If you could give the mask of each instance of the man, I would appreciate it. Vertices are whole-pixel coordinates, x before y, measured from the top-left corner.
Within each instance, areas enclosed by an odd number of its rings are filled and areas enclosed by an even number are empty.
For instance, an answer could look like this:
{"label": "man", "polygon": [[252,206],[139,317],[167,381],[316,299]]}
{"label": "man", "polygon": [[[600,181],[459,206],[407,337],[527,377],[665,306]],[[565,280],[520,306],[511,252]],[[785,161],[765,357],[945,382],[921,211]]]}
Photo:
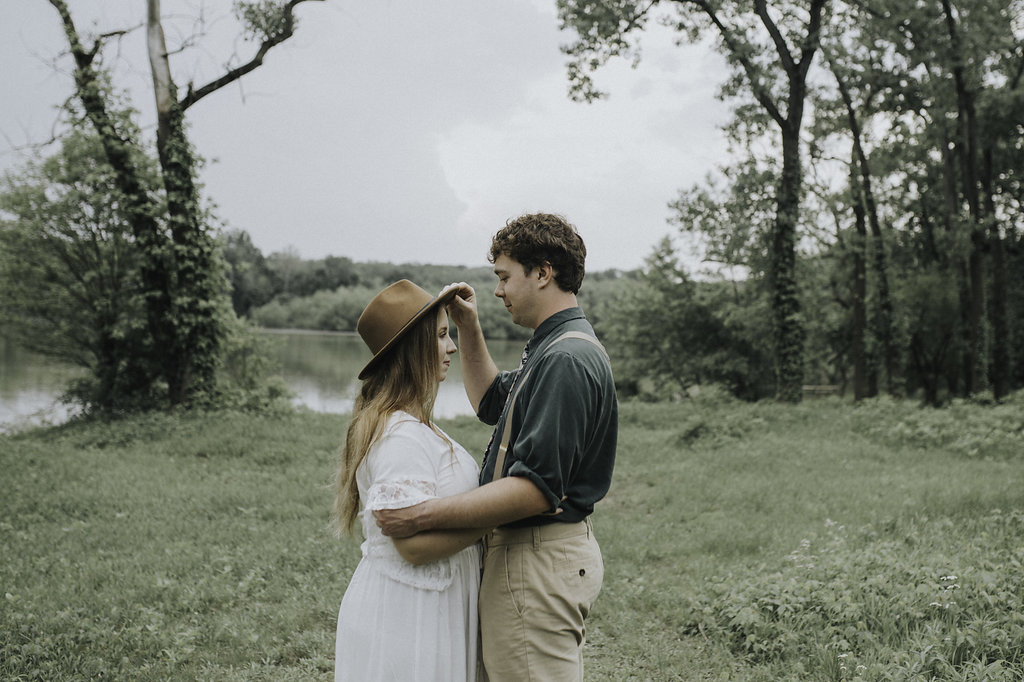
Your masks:
{"label": "man", "polygon": [[482,421],[496,426],[483,461],[480,487],[462,495],[432,500],[408,509],[375,512],[384,534],[401,538],[432,528],[497,528],[486,537],[480,609],[483,662],[490,682],[537,680],[582,680],[585,620],[603,581],[603,560],[589,520],[594,504],[606,494],[611,480],[617,438],[617,403],[610,365],[576,299],[584,274],[585,246],[574,227],[558,216],[534,213],[511,221],[493,237],[489,258],[499,281],[494,293],[504,303],[516,324],[534,329],[519,370],[500,373],[485,346],[473,290],[462,282],[448,312],[459,329],[463,377],[468,397]]}

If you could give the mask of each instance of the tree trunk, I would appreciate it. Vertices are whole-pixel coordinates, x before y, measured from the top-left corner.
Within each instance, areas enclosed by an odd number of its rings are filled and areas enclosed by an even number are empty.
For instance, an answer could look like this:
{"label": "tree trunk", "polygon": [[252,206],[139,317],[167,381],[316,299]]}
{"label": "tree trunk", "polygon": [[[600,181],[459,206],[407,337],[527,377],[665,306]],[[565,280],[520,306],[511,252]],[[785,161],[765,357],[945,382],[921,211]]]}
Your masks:
{"label": "tree trunk", "polygon": [[925,196],[922,193],[920,200],[919,216],[924,243],[924,252],[922,256],[922,263],[925,265],[936,265],[939,261],[939,257],[938,248],[935,239],[935,228],[928,207],[928,203]]}
{"label": "tree trunk", "polygon": [[956,126],[963,195],[968,205],[968,221],[971,245],[968,257],[969,289],[967,368],[969,376],[968,394],[984,390],[986,382],[984,312],[985,308],[984,263],[983,252],[986,240],[983,229],[984,217],[978,190],[978,143],[974,93],[968,88],[964,71],[962,50],[958,28],[949,0],[941,0],[953,55],[952,74],[956,92],[957,108]]}
{"label": "tree trunk", "polygon": [[183,108],[177,103],[177,89],[171,77],[161,20],[159,0],[147,0],[147,44],[153,80],[157,114],[157,147],[168,204],[168,215],[173,251],[172,256],[177,276],[174,314],[178,325],[173,372],[168,378],[170,403],[174,405],[186,403],[194,394],[213,388],[221,335],[216,302],[221,294],[213,284],[217,268],[215,260],[216,247],[206,229],[200,209],[200,200],[194,181],[195,160],[186,136]]}
{"label": "tree trunk", "polygon": [[896,345],[894,339],[893,324],[894,312],[888,277],[888,260],[884,239],[879,220],[866,157],[858,141],[861,169],[868,221],[871,229],[872,239],[872,258],[877,296],[873,327],[881,341],[886,380],[886,391],[890,396],[898,393],[896,386],[899,373]]}
{"label": "tree trunk", "polygon": [[986,350],[986,343],[984,323],[985,313],[985,288],[984,257],[985,237],[976,227],[972,226],[971,233],[971,250],[968,258],[970,305],[968,313],[969,331],[969,357],[972,393],[983,391],[987,387]]}
{"label": "tree trunk", "polygon": [[854,401],[860,401],[867,396],[865,334],[866,336],[866,260],[865,256],[867,235],[863,197],[856,169],[856,153],[851,157],[850,176],[850,185],[855,223],[855,235],[852,246],[853,262],[853,281],[851,358],[853,366],[853,383]]}
{"label": "tree trunk", "polygon": [[[956,380],[950,383],[950,390],[957,395],[970,395],[973,391],[971,361],[969,350],[971,344],[969,311],[970,305],[970,291],[967,265],[963,253],[953,252],[947,265],[956,279],[960,318],[956,338],[957,338],[954,363],[957,367]],[[945,213],[943,217],[947,238],[953,237],[959,230],[959,205],[957,189],[956,154],[951,141],[947,137],[943,146],[943,182]]]}
{"label": "tree trunk", "polygon": [[773,326],[776,356],[777,398],[782,401],[798,402],[802,399],[804,335],[795,269],[795,246],[799,209],[801,174],[799,147],[799,123],[793,124],[793,117],[800,121],[799,113],[791,109],[789,125],[783,127],[783,167],[778,189],[777,212],[771,239],[770,279],[772,290]]}
{"label": "tree trunk", "polygon": [[854,369],[853,387],[855,402],[877,393],[877,378],[871,381],[874,390],[869,394],[865,336],[867,331],[866,310],[867,289],[866,284],[866,256],[867,234],[865,220],[868,196],[871,192],[870,177],[867,171],[867,164],[861,143],[860,126],[849,90],[830,55],[826,51],[825,55],[834,76],[845,107],[852,140],[850,167],[850,189],[855,220],[856,235],[852,249],[854,276],[852,311],[853,317],[851,352]]}
{"label": "tree trunk", "polygon": [[993,177],[992,160],[992,149],[986,146],[981,181],[989,231],[989,251],[991,258],[991,291],[989,311],[989,320],[992,330],[992,354],[990,370],[990,379],[995,399],[1000,400],[1010,392],[1011,373],[1010,348],[1012,347],[1008,321],[1008,309],[1007,294],[1008,286],[1003,242],[996,216],[992,184]]}
{"label": "tree trunk", "polygon": [[[116,123],[108,111],[97,72],[93,65],[96,49],[87,52],[82,45],[79,35],[64,0],[50,0],[51,4],[59,13],[76,67],[74,75],[77,93],[87,117],[99,136],[107,159],[115,173],[117,187],[124,197],[126,213],[130,222],[133,235],[142,254],[140,276],[146,303],[148,331],[152,338],[153,352],[172,346],[175,336],[173,326],[169,324],[169,312],[171,308],[171,277],[165,257],[167,241],[156,217],[158,209],[152,200],[133,157],[134,142],[121,136]],[[158,363],[150,361],[146,370],[152,379]]]}

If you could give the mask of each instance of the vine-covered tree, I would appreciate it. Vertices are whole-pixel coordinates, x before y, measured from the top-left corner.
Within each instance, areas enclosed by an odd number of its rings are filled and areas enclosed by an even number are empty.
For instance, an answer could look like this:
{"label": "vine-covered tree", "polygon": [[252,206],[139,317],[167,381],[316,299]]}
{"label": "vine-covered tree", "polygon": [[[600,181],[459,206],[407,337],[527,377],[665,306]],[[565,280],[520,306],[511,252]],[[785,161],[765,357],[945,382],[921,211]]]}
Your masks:
{"label": "vine-covered tree", "polygon": [[718,35],[720,48],[735,71],[727,90],[732,95],[748,91],[777,129],[781,140],[782,164],[776,188],[776,210],[769,241],[769,281],[772,299],[773,340],[778,399],[797,402],[802,398],[804,348],[804,333],[796,280],[796,250],[802,186],[801,135],[808,92],[807,76],[820,45],[820,33],[828,4],[826,0],[774,3],[758,0],[752,3],[699,0],[637,0],[630,2],[602,0],[559,0],[559,14],[563,28],[575,30],[577,38],[566,50],[572,60],[569,67],[572,95],[587,100],[600,96],[589,75],[612,56],[627,55],[639,58],[636,40],[657,7],[665,4],[675,11],[666,19],[684,38],[694,42],[711,31]]}
{"label": "vine-covered tree", "polygon": [[187,138],[185,113],[190,106],[259,67],[269,50],[291,37],[295,28],[294,7],[307,0],[235,2],[235,13],[245,27],[246,37],[259,45],[250,61],[227,69],[223,75],[195,88],[191,83],[182,97],[172,75],[169,51],[165,43],[159,0],[147,0],[147,42],[157,113],[156,148],[160,166],[160,189],[147,185],[140,159],[145,157],[144,144],[114,101],[101,60],[105,41],[119,32],[96,36],[89,45],[78,31],[65,0],[48,0],[59,15],[74,63],[75,96],[80,103],[81,119],[72,119],[72,125],[89,125],[96,133],[122,202],[123,217],[130,227],[137,260],[148,335],[145,343],[124,349],[145,359],[131,358],[132,363],[145,369],[149,384],[166,386],[165,401],[171,407],[211,397],[216,391],[216,376],[229,326],[223,267],[208,216],[203,209],[196,177],[196,156]]}

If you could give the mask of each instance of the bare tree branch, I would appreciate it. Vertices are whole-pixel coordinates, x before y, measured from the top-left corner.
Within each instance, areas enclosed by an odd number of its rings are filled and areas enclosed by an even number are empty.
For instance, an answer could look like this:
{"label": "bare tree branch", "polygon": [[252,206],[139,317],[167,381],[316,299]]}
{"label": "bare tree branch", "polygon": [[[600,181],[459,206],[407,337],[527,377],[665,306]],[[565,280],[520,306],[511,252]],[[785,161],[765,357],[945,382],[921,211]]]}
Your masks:
{"label": "bare tree branch", "polygon": [[808,71],[813,60],[813,56],[820,44],[820,35],[822,21],[826,0],[813,0],[810,9],[810,18],[808,24],[808,29],[805,38],[804,44],[801,48],[801,57],[799,65],[801,80],[805,78]]}
{"label": "bare tree branch", "polygon": [[204,97],[232,83],[261,66],[265,57],[269,50],[291,37],[294,31],[294,8],[303,2],[324,0],[290,0],[283,9],[285,22],[282,30],[266,38],[261,44],[257,52],[250,61],[235,68],[197,89],[190,87],[187,93],[179,102],[182,110],[186,110]]}
{"label": "bare tree branch", "polygon": [[704,0],[682,0],[695,5],[703,11],[717,28],[732,56],[741,64],[750,82],[755,97],[780,127],[784,127],[786,122],[769,91],[763,84],[757,67],[749,58],[730,28],[723,23],[714,8]]}
{"label": "bare tree branch", "polygon": [[796,70],[796,66],[784,37],[776,24],[767,11],[767,4],[765,0],[756,0],[755,5],[755,13],[759,18],[767,30],[774,43],[784,69],[787,74],[791,74]]}

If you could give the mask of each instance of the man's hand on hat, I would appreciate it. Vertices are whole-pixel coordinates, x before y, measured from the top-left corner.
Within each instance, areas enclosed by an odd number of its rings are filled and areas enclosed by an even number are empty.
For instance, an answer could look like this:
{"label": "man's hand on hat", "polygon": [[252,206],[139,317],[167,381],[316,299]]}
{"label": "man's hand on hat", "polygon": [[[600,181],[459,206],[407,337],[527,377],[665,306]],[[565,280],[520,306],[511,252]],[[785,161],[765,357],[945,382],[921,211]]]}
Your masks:
{"label": "man's hand on hat", "polygon": [[453,323],[458,327],[462,327],[467,324],[473,324],[476,320],[478,315],[476,294],[473,288],[465,282],[451,283],[443,289],[439,296],[443,296],[453,290],[457,291],[456,295],[446,306],[447,311]]}

